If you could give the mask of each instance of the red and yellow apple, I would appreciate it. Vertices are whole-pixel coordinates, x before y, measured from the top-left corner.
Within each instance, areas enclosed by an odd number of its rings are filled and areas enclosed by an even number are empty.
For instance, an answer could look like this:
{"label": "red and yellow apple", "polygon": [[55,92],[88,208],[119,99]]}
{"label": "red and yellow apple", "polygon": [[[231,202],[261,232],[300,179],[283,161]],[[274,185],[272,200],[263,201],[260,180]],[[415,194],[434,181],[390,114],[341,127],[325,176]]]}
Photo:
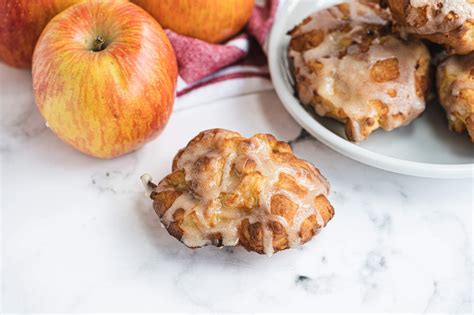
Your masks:
{"label": "red and yellow apple", "polygon": [[14,67],[27,68],[31,67],[32,54],[36,43],[42,31],[46,25],[54,16],[68,7],[83,0],[0,0],[0,60]]}
{"label": "red and yellow apple", "polygon": [[149,12],[164,28],[168,28],[177,33],[196,38],[212,43],[217,43],[227,39],[238,33],[245,25],[248,21],[253,10],[255,0],[131,0]]}
{"label": "red and yellow apple", "polygon": [[157,135],[165,127],[172,110],[175,94],[177,75],[177,61],[171,45],[160,25],[147,13],[137,6],[124,0],[107,1],[101,0],[87,0],[64,11],[51,20],[39,39],[33,55],[33,84],[37,106],[51,130],[67,143],[86,154],[101,158],[110,158],[122,155],[138,148]]}

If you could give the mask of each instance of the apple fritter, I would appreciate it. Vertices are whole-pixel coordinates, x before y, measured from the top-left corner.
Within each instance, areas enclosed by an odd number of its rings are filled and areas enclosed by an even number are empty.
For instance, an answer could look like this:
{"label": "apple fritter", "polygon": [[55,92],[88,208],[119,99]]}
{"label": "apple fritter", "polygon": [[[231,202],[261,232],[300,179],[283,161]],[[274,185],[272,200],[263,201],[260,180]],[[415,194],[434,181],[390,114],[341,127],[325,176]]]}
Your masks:
{"label": "apple fritter", "polygon": [[399,31],[402,35],[412,34],[417,37],[427,39],[433,42],[444,45],[446,49],[449,53],[460,54],[467,54],[474,51],[474,0],[387,0],[395,21],[395,29]]}
{"label": "apple fritter", "polygon": [[430,56],[426,47],[419,41],[402,41],[391,33],[389,9],[383,9],[375,2],[366,0],[343,3],[315,13],[307,18],[290,32],[289,56],[296,84],[297,95],[303,104],[313,107],[318,115],[330,117],[345,123],[347,137],[352,141],[358,142],[367,138],[375,129],[382,128],[389,131],[409,123],[419,116],[425,109],[425,100],[429,83],[429,70]]}
{"label": "apple fritter", "polygon": [[467,130],[472,142],[474,142],[474,52],[464,56],[452,56],[443,61],[437,68],[437,88],[440,101],[446,111],[450,129],[456,132],[460,133]]}
{"label": "apple fritter", "polygon": [[295,157],[290,146],[266,134],[258,134],[250,138],[244,138],[239,133],[221,129],[215,129],[202,132],[189,142],[187,146],[178,152],[173,162],[172,173],[167,176],[156,186],[148,175],[142,176],[143,183],[149,188],[154,208],[161,221],[170,234],[190,248],[197,248],[211,244],[219,247],[240,245],[250,251],[269,255],[282,250],[295,247],[308,241],[330,221],[335,213],[327,198],[329,191],[329,185],[327,181],[313,165]]}

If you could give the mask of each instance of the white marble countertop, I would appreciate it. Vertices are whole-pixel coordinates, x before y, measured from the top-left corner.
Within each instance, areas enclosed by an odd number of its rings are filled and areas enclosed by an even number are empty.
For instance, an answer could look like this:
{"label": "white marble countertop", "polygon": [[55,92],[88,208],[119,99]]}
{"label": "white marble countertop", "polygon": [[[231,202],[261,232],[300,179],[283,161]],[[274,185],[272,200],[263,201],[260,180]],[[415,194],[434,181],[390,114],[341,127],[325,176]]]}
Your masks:
{"label": "white marble countertop", "polygon": [[[45,126],[34,106],[28,72],[13,70],[0,65],[1,141],[1,176],[3,312],[170,312],[174,311],[311,312],[331,311],[347,312],[470,312],[472,308],[472,230],[473,180],[438,180],[410,177],[389,173],[357,163],[333,151],[301,132],[301,128],[289,117],[273,91],[229,99],[174,113],[162,136],[137,152],[111,161],[102,161],[82,155],[62,143]],[[216,127],[233,129],[247,136],[260,132],[271,133],[283,140],[291,140],[297,155],[314,163],[332,183],[331,199],[337,214],[321,234],[303,247],[279,253],[270,258],[247,252],[240,248],[219,250],[213,247],[196,250],[189,250],[167,234],[160,224],[143,192],[139,176],[147,171],[157,179],[169,172],[174,154],[200,131]]]}

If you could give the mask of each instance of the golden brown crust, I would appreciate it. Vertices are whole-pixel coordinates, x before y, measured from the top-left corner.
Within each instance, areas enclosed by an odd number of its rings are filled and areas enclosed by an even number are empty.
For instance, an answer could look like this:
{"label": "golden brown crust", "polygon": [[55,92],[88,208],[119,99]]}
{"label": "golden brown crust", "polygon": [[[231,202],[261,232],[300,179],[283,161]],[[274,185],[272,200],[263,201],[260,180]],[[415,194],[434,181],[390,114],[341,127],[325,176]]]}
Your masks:
{"label": "golden brown crust", "polygon": [[398,58],[387,58],[389,59],[384,59],[376,61],[369,69],[371,79],[377,83],[381,83],[394,80],[398,78],[400,74]]}
{"label": "golden brown crust", "polygon": [[439,44],[444,45],[448,53],[457,54],[468,54],[474,50],[474,21],[473,12],[474,2],[471,0],[459,0],[455,1],[437,0],[425,0],[416,6],[411,0],[387,0],[394,19],[394,29],[404,34],[410,34],[419,38],[423,38]]}
{"label": "golden brown crust", "polygon": [[377,5],[377,1],[352,1],[320,11],[307,18],[289,33],[292,37],[289,47],[289,55],[293,65],[297,94],[303,104],[312,106],[318,115],[330,117],[345,123],[346,136],[352,141],[362,141],[378,128],[389,130],[408,124],[423,112],[429,85],[430,56],[426,47],[419,41],[403,42],[390,33],[390,13]]}
{"label": "golden brown crust", "polygon": [[438,66],[437,73],[437,88],[440,101],[446,111],[450,129],[456,132],[461,133],[467,130],[472,142],[474,142],[474,52],[465,56],[452,56],[448,58]]}
{"label": "golden brown crust", "polygon": [[289,145],[276,139],[272,135],[258,134],[250,138],[245,138],[234,132],[220,129],[213,129],[201,133],[190,141],[188,145],[177,154],[173,163],[173,172],[167,176],[156,186],[152,186],[151,192],[154,208],[168,232],[189,247],[200,247],[210,244],[218,246],[240,245],[250,251],[268,254],[296,246],[307,241],[329,222],[334,215],[334,211],[326,196],[329,190],[328,182],[313,165],[295,157]]}

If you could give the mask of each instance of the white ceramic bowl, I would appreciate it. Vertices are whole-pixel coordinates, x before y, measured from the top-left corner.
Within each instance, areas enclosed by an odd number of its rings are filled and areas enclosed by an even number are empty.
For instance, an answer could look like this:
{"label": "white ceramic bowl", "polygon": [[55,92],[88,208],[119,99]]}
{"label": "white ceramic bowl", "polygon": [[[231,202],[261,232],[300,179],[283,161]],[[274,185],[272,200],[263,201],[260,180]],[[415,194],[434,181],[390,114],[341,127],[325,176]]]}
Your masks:
{"label": "white ceramic bowl", "polygon": [[439,104],[429,104],[424,114],[409,125],[389,132],[379,129],[360,144],[355,144],[345,139],[343,125],[331,119],[318,117],[311,110],[303,107],[295,96],[291,76],[288,69],[287,49],[290,37],[285,34],[309,14],[342,1],[287,0],[284,6],[280,8],[269,40],[269,60],[270,70],[275,90],[288,111],[296,121],[312,135],[325,144],[344,155],[363,163],[379,168],[393,172],[416,176],[438,178],[465,178],[474,177],[474,146],[466,134],[462,135],[449,131],[444,111]]}

